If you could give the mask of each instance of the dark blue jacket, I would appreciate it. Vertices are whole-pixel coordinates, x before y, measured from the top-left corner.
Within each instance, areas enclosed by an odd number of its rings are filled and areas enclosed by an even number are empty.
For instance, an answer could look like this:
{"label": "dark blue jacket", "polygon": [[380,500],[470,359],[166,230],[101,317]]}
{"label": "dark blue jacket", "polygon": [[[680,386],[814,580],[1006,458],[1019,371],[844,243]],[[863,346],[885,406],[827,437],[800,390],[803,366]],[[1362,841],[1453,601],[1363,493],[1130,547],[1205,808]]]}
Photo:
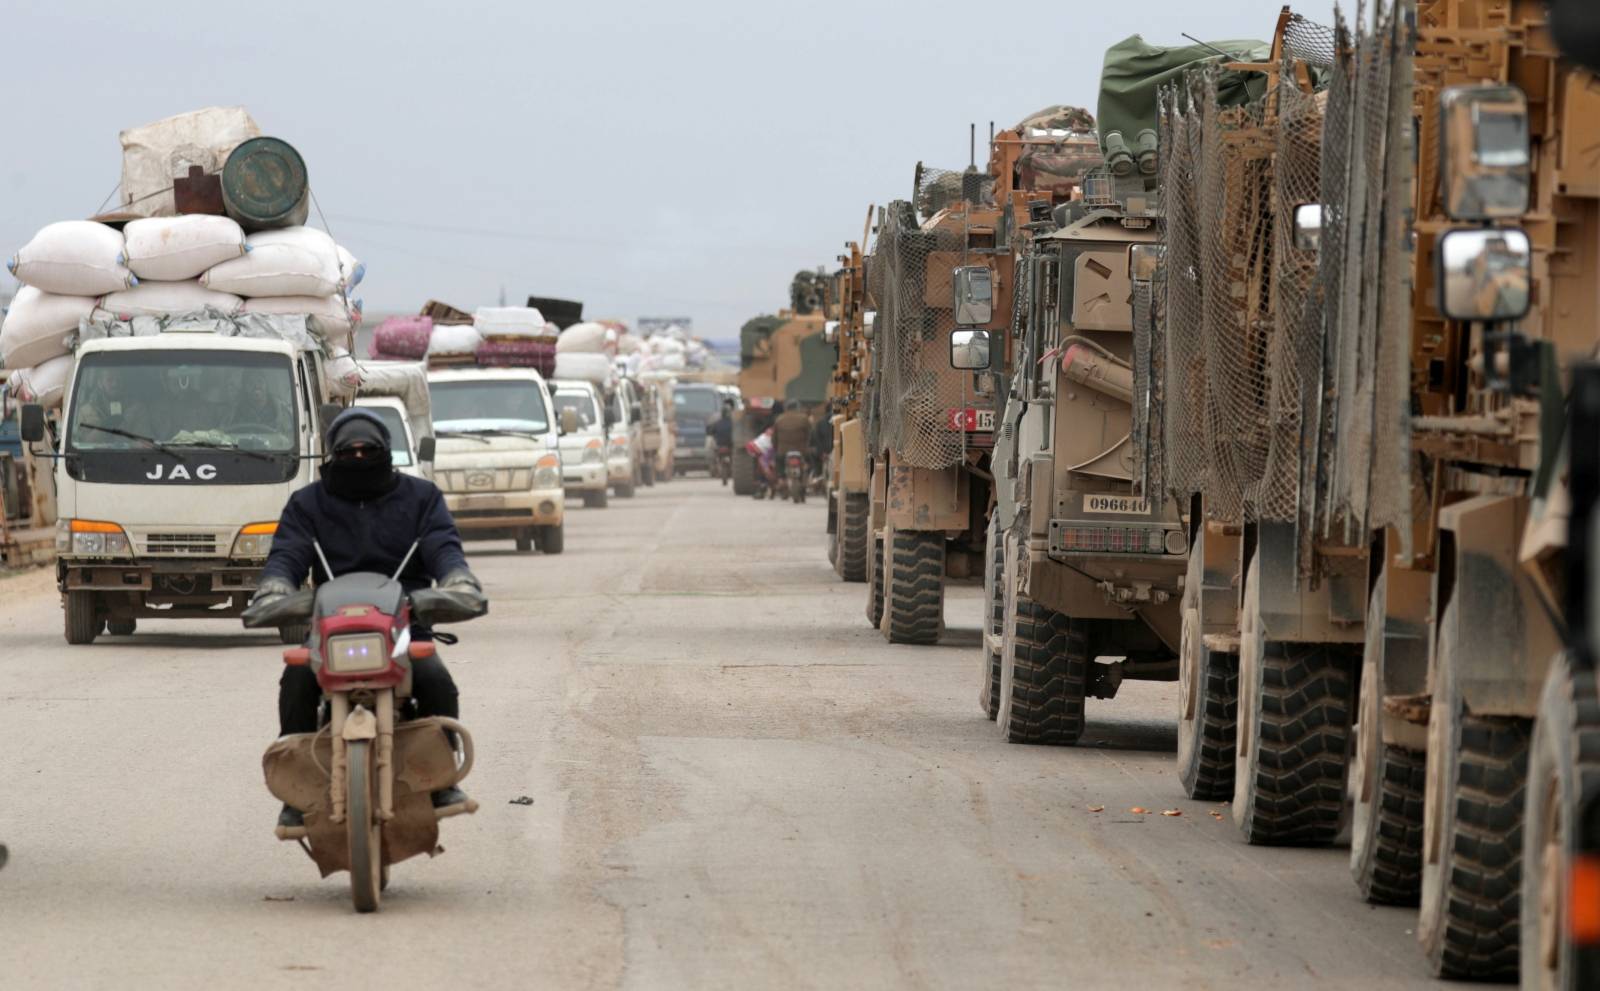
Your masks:
{"label": "dark blue jacket", "polygon": [[318,583],[326,579],[312,540],[318,541],[336,575],[364,571],[392,575],[415,541],[421,540],[400,578],[407,592],[430,586],[431,582],[467,565],[459,534],[439,489],[431,482],[399,474],[397,488],[380,498],[360,503],[332,496],[320,480],[292,494],[281,515],[262,577],[278,577],[298,586],[310,572]]}

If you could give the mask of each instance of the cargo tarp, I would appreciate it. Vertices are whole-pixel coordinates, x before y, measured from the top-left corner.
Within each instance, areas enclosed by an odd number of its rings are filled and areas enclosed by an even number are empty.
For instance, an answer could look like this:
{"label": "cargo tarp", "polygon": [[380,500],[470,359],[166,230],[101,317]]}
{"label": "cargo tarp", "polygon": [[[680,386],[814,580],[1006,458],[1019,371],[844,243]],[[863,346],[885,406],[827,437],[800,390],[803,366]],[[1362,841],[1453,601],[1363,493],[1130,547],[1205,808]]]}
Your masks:
{"label": "cargo tarp", "polygon": [[[1270,43],[1248,40],[1227,40],[1178,47],[1154,46],[1135,34],[1106,50],[1098,106],[1099,130],[1103,150],[1108,135],[1120,132],[1131,149],[1140,130],[1157,128],[1157,94],[1161,88],[1180,82],[1185,72],[1205,64],[1227,61],[1265,62],[1272,56]],[[1264,95],[1267,80],[1263,74],[1228,72],[1219,80],[1218,99],[1220,106],[1240,105]],[[1229,53],[1225,60],[1219,51]]]}
{"label": "cargo tarp", "polygon": [[796,400],[809,405],[826,401],[837,357],[837,351],[835,345],[827,341],[824,333],[817,332],[802,339],[799,344],[801,367],[800,373],[790,380],[785,387],[785,399]]}

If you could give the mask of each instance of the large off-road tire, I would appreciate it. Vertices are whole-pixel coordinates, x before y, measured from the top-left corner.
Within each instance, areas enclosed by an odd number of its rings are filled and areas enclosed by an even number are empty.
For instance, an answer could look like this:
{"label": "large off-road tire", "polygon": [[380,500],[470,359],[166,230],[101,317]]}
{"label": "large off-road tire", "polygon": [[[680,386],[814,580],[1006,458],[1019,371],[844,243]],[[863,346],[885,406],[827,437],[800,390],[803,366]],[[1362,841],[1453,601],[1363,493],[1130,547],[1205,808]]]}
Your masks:
{"label": "large off-road tire", "polygon": [[1510,980],[1517,977],[1520,942],[1519,917],[1524,812],[1530,736],[1526,719],[1472,716],[1462,696],[1454,656],[1456,602],[1447,606],[1437,634],[1428,742],[1421,904],[1418,933],[1432,972],[1441,977]]}
{"label": "large off-road tire", "polygon": [[635,487],[632,481],[627,482],[618,483],[613,486],[615,493],[618,498],[633,498],[635,494]]}
{"label": "large off-road tire", "polygon": [[97,598],[92,591],[75,590],[66,593],[64,603],[64,635],[68,644],[81,645],[92,643],[100,633],[105,622],[99,612]]}
{"label": "large off-road tire", "polygon": [[1086,623],[1040,605],[1018,591],[1016,579],[1020,556],[1013,538],[1005,548],[1005,614],[1002,642],[1003,653],[996,721],[1002,736],[1010,743],[1069,745],[1076,743],[1083,733],[1085,700],[1090,662]]}
{"label": "large off-road tire", "polygon": [[886,539],[886,562],[883,629],[890,643],[926,645],[936,643],[943,630],[945,539],[941,532],[891,530]]}
{"label": "large off-road tire", "polygon": [[582,497],[583,505],[588,508],[605,508],[608,503],[608,492],[603,489],[598,491],[589,491],[582,493]]}
{"label": "large off-road tire", "polygon": [[1179,712],[1177,758],[1179,777],[1187,796],[1194,800],[1217,801],[1231,798],[1234,788],[1238,695],[1238,654],[1211,650],[1205,646],[1200,612],[1204,557],[1197,547],[1191,549],[1181,608],[1181,632],[1179,656]]}
{"label": "large off-road tire", "polygon": [[984,589],[985,595],[985,615],[979,700],[980,708],[990,720],[996,719],[999,706],[1002,657],[1001,646],[1004,631],[1006,603],[1005,594],[1005,555],[1004,536],[1000,529],[998,513],[992,513],[986,533]]}
{"label": "large off-road tire", "polygon": [[1347,645],[1278,642],[1265,639],[1260,613],[1259,562],[1256,558],[1247,572],[1241,628],[1238,721],[1233,818],[1249,843],[1268,845],[1326,845],[1338,835],[1343,806],[1350,739],[1354,650]]}
{"label": "large off-road tire", "polygon": [[744,496],[754,494],[757,487],[755,462],[753,457],[740,446],[736,445],[731,457],[731,474],[733,490],[736,495]]}
{"label": "large off-road tire", "polygon": [[1583,826],[1579,819],[1580,796],[1600,788],[1600,704],[1593,671],[1576,672],[1567,654],[1555,658],[1548,673],[1530,750],[1524,826],[1520,911],[1522,987],[1528,991],[1573,991],[1600,986],[1600,973],[1579,973],[1581,962],[1570,937],[1571,905],[1570,872],[1564,869],[1579,849]]}
{"label": "large off-road tire", "polygon": [[1359,891],[1367,901],[1379,904],[1417,905],[1420,890],[1424,796],[1426,768],[1425,754],[1387,742],[1382,731],[1385,687],[1387,573],[1380,573],[1369,600],[1356,724],[1356,745],[1352,762],[1351,872]]}
{"label": "large off-road tire", "polygon": [[111,619],[106,621],[106,634],[116,636],[131,636],[137,631],[137,618],[125,618],[123,619]]}
{"label": "large off-road tire", "polygon": [[370,741],[361,740],[347,742],[347,783],[346,808],[352,902],[357,912],[374,912],[379,906],[382,886],[381,835],[375,807],[376,787]]}
{"label": "large off-road tire", "polygon": [[542,553],[549,555],[557,555],[562,553],[564,549],[564,520],[563,523],[539,527],[538,546]]}
{"label": "large off-road tire", "polygon": [[869,546],[870,505],[868,493],[842,493],[839,524],[838,565],[841,578],[848,582],[864,582],[867,577],[867,561]]}
{"label": "large off-road tire", "polygon": [[881,624],[884,607],[884,540],[877,537],[871,537],[868,561],[868,592],[866,604],[866,616],[872,628],[878,628]]}

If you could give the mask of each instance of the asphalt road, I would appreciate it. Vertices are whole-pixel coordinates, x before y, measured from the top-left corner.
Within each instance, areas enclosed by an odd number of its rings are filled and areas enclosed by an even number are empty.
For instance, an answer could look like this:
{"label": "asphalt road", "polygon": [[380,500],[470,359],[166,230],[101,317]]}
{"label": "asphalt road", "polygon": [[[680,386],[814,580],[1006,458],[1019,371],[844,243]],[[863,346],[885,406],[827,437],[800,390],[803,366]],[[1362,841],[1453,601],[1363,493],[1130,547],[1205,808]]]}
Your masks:
{"label": "asphalt road", "polygon": [[342,874],[322,881],[301,850],[270,835],[277,807],[261,783],[260,755],[274,735],[279,645],[228,622],[146,623],[137,635],[68,648],[48,574],[0,579],[0,836],[12,855],[0,878],[0,986],[30,987],[274,988],[339,980],[348,986],[629,988],[1112,987],[1253,988],[1429,986],[1412,933],[1414,913],[1361,904],[1347,875],[1347,850],[1251,849],[1239,840],[1225,808],[1184,800],[1173,770],[1173,688],[1129,683],[1115,702],[1092,703],[1084,745],[1072,750],[1006,746],[976,707],[981,589],[958,587],[947,598],[947,643],[931,648],[888,646],[862,619],[863,586],[838,583],[824,557],[823,506],[755,503],[699,478],[655,487],[603,510],[574,510],[563,556],[516,555],[508,544],[469,547],[494,606],[447,654],[480,755],[467,787],[483,804],[477,816],[444,822],[442,857],[399,864],[379,915],[354,915]]}

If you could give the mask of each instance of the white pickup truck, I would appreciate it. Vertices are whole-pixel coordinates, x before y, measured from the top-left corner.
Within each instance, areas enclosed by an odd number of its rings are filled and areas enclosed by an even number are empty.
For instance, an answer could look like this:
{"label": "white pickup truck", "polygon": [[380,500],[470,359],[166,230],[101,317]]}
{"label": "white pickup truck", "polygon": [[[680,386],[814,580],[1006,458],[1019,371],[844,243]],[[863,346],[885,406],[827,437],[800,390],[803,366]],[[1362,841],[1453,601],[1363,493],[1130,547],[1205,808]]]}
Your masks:
{"label": "white pickup truck", "polygon": [[[140,618],[205,618],[237,616],[244,608],[267,556],[280,512],[292,492],[315,477],[327,412],[319,343],[308,335],[303,318],[276,318],[265,322],[285,330],[283,338],[234,336],[227,321],[175,322],[162,333],[85,340],[76,350],[77,364],[66,394],[54,470],[57,505],[57,576],[64,607],[64,633],[69,644],[88,644],[101,634],[132,635]],[[35,446],[47,438],[44,410],[31,405],[23,410],[23,437]],[[304,631],[284,629],[284,642],[298,642]]]}
{"label": "white pickup truck", "polygon": [[468,367],[430,370],[428,380],[436,447],[433,475],[465,540],[514,539],[518,551],[540,550],[547,554],[560,554],[564,546],[564,494],[558,424],[545,380],[534,369]]}

